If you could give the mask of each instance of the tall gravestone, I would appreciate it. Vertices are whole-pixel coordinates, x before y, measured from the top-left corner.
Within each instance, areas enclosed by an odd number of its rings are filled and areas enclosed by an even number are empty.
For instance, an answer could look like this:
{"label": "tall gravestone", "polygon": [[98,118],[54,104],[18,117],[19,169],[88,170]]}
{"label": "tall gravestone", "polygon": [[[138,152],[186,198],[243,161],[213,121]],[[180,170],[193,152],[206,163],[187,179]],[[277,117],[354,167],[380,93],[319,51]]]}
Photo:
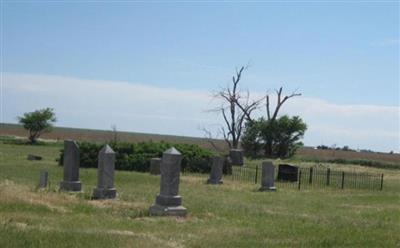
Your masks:
{"label": "tall gravestone", "polygon": [[182,198],[178,195],[179,191],[180,171],[182,155],[173,147],[163,153],[161,164],[161,171],[160,194],[156,198],[155,204],[150,207],[149,211],[151,215],[162,216],[166,215],[173,216],[186,216],[187,212],[186,208],[182,206]]}
{"label": "tall gravestone", "polygon": [[150,174],[153,175],[160,175],[161,173],[160,167],[161,163],[161,158],[151,158],[150,163]]}
{"label": "tall gravestone", "polygon": [[219,156],[216,156],[212,158],[212,165],[209,179],[207,181],[208,184],[221,184],[223,183],[222,178],[224,162],[225,162],[223,157]]}
{"label": "tall gravestone", "polygon": [[80,161],[79,148],[75,141],[71,140],[64,140],[64,154],[63,161],[64,173],[63,180],[60,184],[60,190],[67,191],[81,191],[81,183],[79,180],[79,169]]}
{"label": "tall gravestone", "polygon": [[48,171],[42,170],[44,171],[40,171],[39,186],[38,184],[39,188],[46,188],[48,185]]}
{"label": "tall gravestone", "polygon": [[262,173],[261,186],[260,191],[276,191],[276,188],[274,184],[275,174],[275,167],[272,161],[264,161],[262,164]]}
{"label": "tall gravestone", "polygon": [[114,186],[114,182],[115,160],[115,153],[109,145],[105,145],[101,150],[98,155],[98,180],[97,187],[93,191],[93,199],[111,199],[116,197],[116,190]]}
{"label": "tall gravestone", "polygon": [[231,160],[232,165],[241,166],[245,165],[244,164],[243,157],[243,150],[241,149],[231,149],[229,152],[229,156]]}

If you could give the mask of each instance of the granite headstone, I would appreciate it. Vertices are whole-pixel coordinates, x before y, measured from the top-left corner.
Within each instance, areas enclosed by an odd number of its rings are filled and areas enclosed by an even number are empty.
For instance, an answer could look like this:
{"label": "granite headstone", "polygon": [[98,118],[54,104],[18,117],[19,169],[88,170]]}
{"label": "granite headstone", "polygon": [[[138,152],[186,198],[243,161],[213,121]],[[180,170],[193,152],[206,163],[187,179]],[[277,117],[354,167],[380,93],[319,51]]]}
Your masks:
{"label": "granite headstone", "polygon": [[65,191],[81,191],[81,183],[79,180],[79,169],[80,161],[79,148],[75,141],[71,140],[64,140],[64,152],[63,161],[64,173],[63,180],[60,184],[60,190]]}
{"label": "granite headstone", "polygon": [[243,166],[244,164],[243,158],[244,154],[242,149],[231,149],[229,152],[229,156],[231,160],[231,164],[235,166]]}
{"label": "granite headstone", "polygon": [[111,199],[116,197],[116,190],[114,186],[114,181],[115,159],[115,153],[109,145],[105,145],[101,150],[98,155],[98,180],[97,187],[93,190],[93,194],[92,199]]}
{"label": "granite headstone", "polygon": [[260,191],[276,191],[276,188],[274,183],[275,177],[275,167],[272,161],[264,161],[262,164],[262,171],[261,186]]}
{"label": "granite headstone", "polygon": [[163,216],[167,215],[172,216],[186,216],[187,212],[186,208],[182,206],[182,198],[178,195],[179,191],[180,171],[182,155],[173,147],[163,153],[161,164],[160,194],[156,198],[155,204],[150,207],[149,211],[150,215]]}
{"label": "granite headstone", "polygon": [[38,184],[39,188],[46,188],[48,185],[48,171],[42,170],[44,171],[40,171],[39,186]]}
{"label": "granite headstone", "polygon": [[151,158],[150,163],[150,174],[153,175],[160,175],[161,173],[160,167],[161,163],[161,158]]}
{"label": "granite headstone", "polygon": [[208,184],[221,184],[223,183],[222,178],[224,162],[225,162],[223,157],[219,156],[216,156],[212,158],[212,165],[209,179],[207,181]]}

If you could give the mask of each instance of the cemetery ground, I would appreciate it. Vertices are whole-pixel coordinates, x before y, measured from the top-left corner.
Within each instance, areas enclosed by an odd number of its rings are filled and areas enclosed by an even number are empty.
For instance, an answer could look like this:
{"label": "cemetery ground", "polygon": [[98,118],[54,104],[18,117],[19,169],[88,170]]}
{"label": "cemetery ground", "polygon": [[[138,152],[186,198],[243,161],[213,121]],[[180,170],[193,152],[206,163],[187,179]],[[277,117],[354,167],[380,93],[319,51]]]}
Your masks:
{"label": "cemetery ground", "polygon": [[[383,191],[340,189],[310,189],[300,190],[288,188],[278,188],[277,192],[258,192],[260,185],[225,180],[223,185],[205,185],[206,177],[181,176],[180,193],[183,199],[183,204],[188,210],[187,218],[165,217],[149,217],[148,211],[159,191],[159,177],[143,173],[123,171],[115,171],[115,186],[119,195],[116,200],[90,200],[93,189],[96,185],[97,173],[96,169],[80,169],[80,177],[83,187],[83,193],[64,193],[58,192],[59,183],[62,179],[62,169],[55,161],[63,144],[36,145],[38,146],[4,144],[0,142],[0,247],[256,247],[400,247],[400,170],[382,169],[341,164],[331,164],[332,168],[355,171],[365,171],[385,174]],[[44,169],[49,170],[49,189],[40,190],[36,188],[39,178],[39,172]],[[26,158],[29,153],[44,157],[39,161],[28,161]],[[260,160],[250,164],[262,164]],[[311,164],[304,163],[299,166],[306,166]]]}

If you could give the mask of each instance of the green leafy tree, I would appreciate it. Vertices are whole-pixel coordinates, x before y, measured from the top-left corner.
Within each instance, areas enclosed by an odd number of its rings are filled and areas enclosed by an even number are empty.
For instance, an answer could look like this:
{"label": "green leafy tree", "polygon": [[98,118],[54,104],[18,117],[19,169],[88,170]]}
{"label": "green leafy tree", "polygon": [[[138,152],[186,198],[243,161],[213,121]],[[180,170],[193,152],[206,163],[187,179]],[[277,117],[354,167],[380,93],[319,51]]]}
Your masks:
{"label": "green leafy tree", "polygon": [[283,158],[292,156],[298,148],[303,145],[301,141],[307,129],[307,126],[299,116],[290,117],[285,115],[272,121],[261,117],[258,119],[246,124],[246,128],[242,138],[242,144],[245,150],[246,154],[254,157],[258,155],[263,151],[264,155],[268,157],[279,157]]}
{"label": "green leafy tree", "polygon": [[37,139],[44,133],[51,132],[53,124],[56,120],[55,114],[51,108],[46,108],[26,113],[22,116],[18,117],[19,123],[22,124],[25,129],[28,130],[29,134],[28,138],[31,143],[36,143]]}

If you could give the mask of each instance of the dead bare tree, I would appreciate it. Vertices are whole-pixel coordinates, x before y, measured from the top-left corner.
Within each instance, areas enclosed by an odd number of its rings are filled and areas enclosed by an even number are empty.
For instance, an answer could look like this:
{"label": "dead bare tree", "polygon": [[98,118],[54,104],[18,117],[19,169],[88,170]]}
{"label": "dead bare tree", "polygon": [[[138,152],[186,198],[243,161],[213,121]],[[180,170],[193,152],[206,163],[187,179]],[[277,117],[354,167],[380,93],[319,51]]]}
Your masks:
{"label": "dead bare tree", "polygon": [[[277,102],[274,110],[271,113],[270,102],[270,98],[268,94],[266,96],[266,104],[267,120],[270,126],[272,126],[276,120],[278,115],[279,111],[284,103],[289,99],[293,97],[300,96],[301,96],[301,93],[296,93],[296,91],[289,95],[284,96],[282,95],[283,87],[280,87],[279,90],[275,90],[275,92],[277,96]],[[266,140],[265,151],[265,155],[269,156],[272,154],[273,144],[273,137],[272,139],[273,134],[271,132],[270,138]]]}
{"label": "dead bare tree", "polygon": [[251,116],[252,112],[258,108],[261,102],[264,98],[256,100],[250,101],[250,95],[248,91],[244,94],[238,87],[238,85],[242,77],[242,72],[248,68],[243,66],[239,69],[240,70],[236,69],[236,75],[232,77],[232,84],[222,89],[213,96],[219,99],[222,99],[224,103],[218,108],[213,111],[221,112],[225,124],[221,126],[221,131],[225,140],[229,147],[235,149],[239,147],[240,139],[242,132],[244,127],[245,121],[252,121]]}

